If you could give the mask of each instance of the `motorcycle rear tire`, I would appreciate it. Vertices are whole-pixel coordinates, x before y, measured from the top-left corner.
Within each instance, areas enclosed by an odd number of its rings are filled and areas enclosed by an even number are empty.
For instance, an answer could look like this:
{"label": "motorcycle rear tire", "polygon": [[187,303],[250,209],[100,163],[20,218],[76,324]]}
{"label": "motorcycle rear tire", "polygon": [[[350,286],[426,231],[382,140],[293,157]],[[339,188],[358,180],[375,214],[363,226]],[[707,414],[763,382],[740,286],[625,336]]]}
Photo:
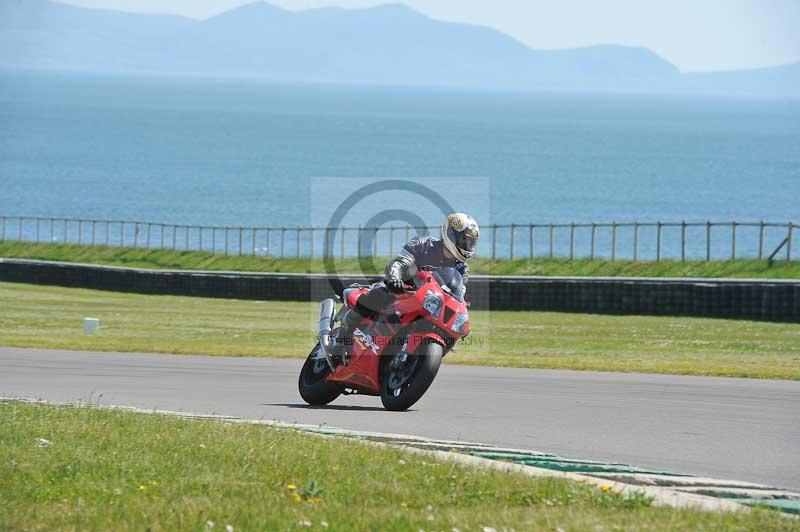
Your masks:
{"label": "motorcycle rear tire", "polygon": [[411,356],[419,357],[418,365],[409,383],[405,384],[398,396],[394,395],[388,384],[389,371],[384,371],[381,377],[381,400],[385,409],[391,411],[405,411],[417,402],[426,392],[434,380],[439,369],[443,355],[443,350],[441,344],[431,341],[419,346],[416,352]]}
{"label": "motorcycle rear tire", "polygon": [[325,380],[331,371],[325,360],[319,361],[314,358],[320,348],[318,343],[307,358],[302,368],[298,381],[298,386],[299,392],[304,401],[311,405],[319,406],[328,404],[337,398],[342,392],[342,388],[337,384],[329,382]]}

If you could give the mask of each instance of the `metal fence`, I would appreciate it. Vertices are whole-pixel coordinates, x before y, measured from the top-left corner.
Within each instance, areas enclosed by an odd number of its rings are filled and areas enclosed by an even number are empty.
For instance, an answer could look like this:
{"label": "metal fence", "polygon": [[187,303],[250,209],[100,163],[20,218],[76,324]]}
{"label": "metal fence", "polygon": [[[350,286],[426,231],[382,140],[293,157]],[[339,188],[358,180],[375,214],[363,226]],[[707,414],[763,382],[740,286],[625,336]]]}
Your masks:
{"label": "metal fence", "polygon": [[[800,226],[794,223],[752,222],[631,222],[548,224],[505,224],[484,226],[478,255],[495,259],[541,258],[601,258],[613,260],[722,260],[744,258],[795,260],[793,241]],[[417,234],[436,234],[438,227],[342,227],[335,229],[320,227],[256,227],[204,226],[135,221],[22,216],[0,216],[0,241],[8,240],[157,249],[203,251],[218,254],[281,257],[321,257],[326,247],[335,257],[376,256],[392,257],[404,243]]]}

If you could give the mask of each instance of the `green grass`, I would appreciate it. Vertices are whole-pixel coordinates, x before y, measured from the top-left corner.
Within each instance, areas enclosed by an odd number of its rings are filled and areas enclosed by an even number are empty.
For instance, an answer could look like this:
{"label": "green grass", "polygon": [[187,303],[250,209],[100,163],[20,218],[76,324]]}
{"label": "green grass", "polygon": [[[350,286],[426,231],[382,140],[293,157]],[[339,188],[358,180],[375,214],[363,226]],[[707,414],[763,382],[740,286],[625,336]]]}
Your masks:
{"label": "green grass", "polygon": [[647,497],[628,496],[561,479],[541,479],[462,466],[388,448],[376,448],[357,441],[317,437],[289,430],[211,420],[190,420],[154,415],[71,407],[67,408],[8,402],[0,404],[0,530],[212,530],[225,530],[229,526],[237,531],[258,530],[481,530],[485,527],[513,530],[799,530],[800,524],[770,511],[716,513],[651,507]]}
{"label": "green grass", "polygon": [[[645,261],[635,262],[631,261],[540,259],[495,260],[477,258],[470,262],[471,272],[479,274],[511,275],[572,276],[690,277],[706,278],[715,277],[758,278],[800,278],[800,261],[779,261],[770,267],[766,260],[704,261]],[[325,269],[321,259],[283,259],[247,256],[228,256],[206,253],[107,247],[11,242],[0,242],[0,257],[64,261],[159,269],[190,269],[260,271],[298,273],[323,273]],[[375,273],[382,270],[388,259],[379,259],[362,264],[356,259],[337,259],[334,264],[338,273]]]}
{"label": "green grass", "polygon": [[[800,324],[693,318],[615,316],[538,312],[474,311],[470,344],[461,346],[446,358],[447,363],[524,367],[790,379],[800,379]],[[305,357],[312,346],[318,315],[318,303],[251,301],[131,294],[0,282],[0,345],[10,346],[111,351],[288,357]],[[88,336],[82,333],[82,317],[100,317],[101,333]]]}

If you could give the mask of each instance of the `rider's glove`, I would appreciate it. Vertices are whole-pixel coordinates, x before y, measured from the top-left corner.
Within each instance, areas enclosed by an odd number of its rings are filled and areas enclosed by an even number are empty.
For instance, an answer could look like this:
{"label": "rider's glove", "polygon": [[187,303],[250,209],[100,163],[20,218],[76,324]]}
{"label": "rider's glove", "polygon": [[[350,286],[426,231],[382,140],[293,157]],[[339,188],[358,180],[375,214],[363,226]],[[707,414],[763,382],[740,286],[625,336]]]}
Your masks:
{"label": "rider's glove", "polygon": [[386,286],[392,293],[403,293],[404,289],[403,281],[399,278],[393,275],[388,275],[385,281]]}

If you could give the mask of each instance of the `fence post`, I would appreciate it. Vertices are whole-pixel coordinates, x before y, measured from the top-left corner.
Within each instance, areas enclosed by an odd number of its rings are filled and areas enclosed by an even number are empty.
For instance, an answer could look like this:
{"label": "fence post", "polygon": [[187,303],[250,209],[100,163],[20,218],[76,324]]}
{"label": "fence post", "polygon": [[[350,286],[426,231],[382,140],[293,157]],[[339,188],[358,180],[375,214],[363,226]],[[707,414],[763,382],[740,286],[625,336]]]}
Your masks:
{"label": "fence post", "polygon": [[50,243],[52,243],[55,239],[55,222],[54,218],[51,217],[49,220],[50,224]]}
{"label": "fence post", "polygon": [[535,255],[534,248],[535,241],[533,240],[535,239],[534,232],[534,224],[530,224],[529,229],[529,258],[533,259]]}
{"label": "fence post", "polygon": [[40,239],[40,218],[38,217],[36,217],[36,242],[39,243]]}
{"label": "fence post", "polygon": [[205,227],[203,226],[199,226],[199,251],[202,252],[204,251],[204,231]]}
{"label": "fence post", "polygon": [[78,222],[78,245],[82,244],[82,235],[83,219],[79,219]]}
{"label": "fence post", "polygon": [[63,231],[63,241],[66,245],[68,237],[68,221],[65,217],[63,220],[64,224]]}
{"label": "fence post", "polygon": [[614,222],[612,222],[612,250],[611,258],[612,262],[616,260],[616,242],[617,224],[614,220]]}
{"label": "fence post", "polygon": [[270,227],[266,228],[265,249],[265,256],[270,256],[271,238],[271,234],[272,230]]}
{"label": "fence post", "polygon": [[706,262],[710,261],[711,257],[711,227],[712,225],[710,221],[707,221],[706,226]]}
{"label": "fence post", "polygon": [[211,252],[212,254],[216,254],[216,226],[212,226],[210,227],[211,231]]}
{"label": "fence post", "polygon": [[94,246],[96,242],[96,220],[92,220],[91,224],[91,232],[92,236],[91,241],[91,245]]}
{"label": "fence post", "polygon": [[300,246],[301,232],[301,228],[299,227],[297,228],[296,229],[296,251],[295,255],[297,259],[300,257]]}
{"label": "fence post", "polygon": [[634,229],[633,252],[633,258],[634,262],[638,261],[638,249],[639,231],[640,227],[638,221],[634,223]]}
{"label": "fence post", "polygon": [[573,222],[570,227],[570,250],[569,254],[570,256],[570,260],[574,260],[574,249],[575,227],[575,223]]}
{"label": "fence post", "polygon": [[110,242],[110,234],[109,236],[110,228],[110,221],[106,220],[105,222],[104,233],[105,236],[104,241],[105,246],[109,246]]}
{"label": "fence post", "polygon": [[152,223],[148,223],[147,225],[146,242],[146,246],[148,250],[151,249],[151,239]]}
{"label": "fence post", "polygon": [[[251,232],[252,240],[252,256],[256,256],[256,246],[257,232],[257,228],[252,228]],[[312,234],[312,251],[313,249],[313,232]]]}
{"label": "fence post", "polygon": [[[120,221],[120,247],[124,247],[124,225],[125,225],[124,221]],[[66,230],[65,233],[66,235]]]}
{"label": "fence post", "polygon": [[590,258],[595,260],[596,250],[596,234],[597,224],[592,221],[591,228],[591,233],[590,254]]}
{"label": "fence post", "polygon": [[737,222],[733,221],[735,222],[732,222],[732,235],[731,250],[732,248],[731,255],[731,260],[735,260],[736,258],[736,234]]}
{"label": "fence post", "polygon": [[492,226],[492,260],[496,260],[496,255],[497,233],[497,225],[495,224],[493,225]]}
{"label": "fence post", "polygon": [[280,231],[281,236],[280,241],[280,258],[284,258],[285,244],[285,236],[286,228],[281,226]]}
{"label": "fence post", "polygon": [[225,226],[224,231],[225,229],[224,238],[224,255],[228,256],[229,252],[229,235],[230,227]]}
{"label": "fence post", "polygon": [[554,255],[554,226],[553,224],[549,224],[549,258],[553,259]]}
{"label": "fence post", "polygon": [[134,222],[134,248],[138,247],[139,228],[139,224],[138,222]]}
{"label": "fence post", "polygon": [[372,253],[373,257],[377,256],[378,246],[378,228],[376,227],[374,228],[373,237],[373,248]]}
{"label": "fence post", "polygon": [[510,227],[510,257],[513,261],[514,258],[515,230],[515,224],[512,223]]}
{"label": "fence post", "polygon": [[793,231],[793,222],[788,223],[787,241],[786,248],[787,246],[786,254],[786,258],[787,262],[791,261],[792,252],[791,247],[792,249]]}
{"label": "fence post", "polygon": [[687,224],[686,224],[685,220],[682,220],[681,225],[681,261],[685,263],[686,257],[686,228]]}
{"label": "fence post", "polygon": [[660,263],[661,257],[662,232],[663,223],[659,221],[657,224],[657,246],[656,261]]}
{"label": "fence post", "polygon": [[25,217],[19,217],[18,238],[19,242],[23,240],[23,228]]}
{"label": "fence post", "polygon": [[761,220],[759,228],[759,252],[758,256],[759,260],[763,260],[764,242],[765,224],[763,220]]}

